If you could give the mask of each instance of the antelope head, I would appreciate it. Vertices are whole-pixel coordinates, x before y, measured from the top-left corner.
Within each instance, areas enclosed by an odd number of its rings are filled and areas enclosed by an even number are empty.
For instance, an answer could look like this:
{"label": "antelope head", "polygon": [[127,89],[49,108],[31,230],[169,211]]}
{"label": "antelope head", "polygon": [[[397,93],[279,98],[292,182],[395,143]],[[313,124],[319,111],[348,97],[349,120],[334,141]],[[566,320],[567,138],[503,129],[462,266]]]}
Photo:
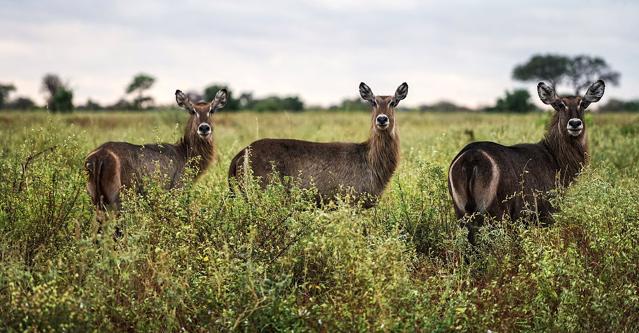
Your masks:
{"label": "antelope head", "polygon": [[383,132],[388,131],[392,132],[395,127],[395,108],[399,103],[402,100],[406,98],[408,90],[408,86],[405,82],[400,85],[393,96],[375,96],[370,87],[363,82],[361,82],[359,86],[360,97],[370,103],[372,107],[372,112],[373,128],[377,131]]}
{"label": "antelope head", "polygon": [[547,85],[543,82],[539,83],[537,88],[539,96],[542,102],[553,107],[557,113],[558,119],[558,126],[560,131],[571,137],[577,138],[585,133],[585,129],[584,114],[587,107],[592,103],[598,102],[602,97],[606,86],[602,80],[598,80],[591,85],[583,97],[578,96],[564,97],[558,97],[553,87]]}
{"label": "antelope head", "polygon": [[227,101],[228,93],[226,89],[221,89],[216,94],[212,101],[208,102],[201,102],[193,103],[186,94],[179,90],[176,90],[175,94],[177,104],[185,110],[191,115],[186,128],[187,135],[191,136],[196,133],[198,137],[204,140],[211,140],[213,128],[212,116],[217,111],[223,108]]}

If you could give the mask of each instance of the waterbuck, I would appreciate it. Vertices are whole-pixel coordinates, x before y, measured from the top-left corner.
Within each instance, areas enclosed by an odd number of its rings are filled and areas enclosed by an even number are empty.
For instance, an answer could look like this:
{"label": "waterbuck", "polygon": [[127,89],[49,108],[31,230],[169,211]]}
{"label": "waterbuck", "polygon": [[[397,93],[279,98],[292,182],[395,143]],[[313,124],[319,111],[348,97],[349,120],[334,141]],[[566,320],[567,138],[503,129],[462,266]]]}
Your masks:
{"label": "waterbuck", "polygon": [[243,169],[247,164],[250,168],[253,176],[259,177],[262,188],[272,181],[273,171],[281,179],[288,177],[301,188],[316,187],[318,204],[331,199],[340,194],[351,193],[357,203],[361,198],[363,206],[368,208],[374,206],[399,163],[399,135],[397,127],[395,107],[407,96],[408,86],[405,82],[400,85],[393,96],[375,96],[369,87],[363,82],[359,86],[360,96],[372,106],[370,136],[367,141],[360,143],[344,143],[340,142],[328,143],[312,142],[288,139],[264,139],[256,141],[240,151],[232,160],[229,169],[229,183],[233,179],[240,179],[247,174]]}
{"label": "waterbuck", "polygon": [[537,211],[540,222],[548,222],[553,209],[547,198],[543,194],[559,186],[567,186],[575,179],[588,159],[588,151],[584,112],[589,105],[600,100],[604,94],[605,86],[604,82],[600,80],[591,85],[583,97],[558,97],[553,88],[541,82],[537,85],[538,94],[542,102],[552,106],[555,111],[543,139],[539,143],[505,146],[491,142],[475,142],[467,145],[453,160],[449,168],[448,185],[457,217],[461,219],[465,217],[469,232],[468,237],[471,244],[475,245],[475,235],[485,216],[500,218],[507,216],[514,220],[520,217],[527,206]]}
{"label": "waterbuck", "polygon": [[212,115],[224,106],[227,100],[227,91],[223,89],[218,91],[214,99],[209,103],[203,102],[193,103],[180,89],[175,92],[177,104],[191,114],[183,137],[175,144],[153,144],[137,145],[125,142],[109,142],[105,143],[89,154],[86,159],[85,166],[88,176],[87,188],[93,203],[99,211],[111,207],[119,211],[120,205],[119,193],[122,187],[134,187],[138,193],[143,193],[142,182],[144,177],[156,175],[161,176],[166,189],[180,186],[186,165],[194,168],[196,177],[200,176],[207,168],[215,158],[215,148],[213,138],[213,130]]}

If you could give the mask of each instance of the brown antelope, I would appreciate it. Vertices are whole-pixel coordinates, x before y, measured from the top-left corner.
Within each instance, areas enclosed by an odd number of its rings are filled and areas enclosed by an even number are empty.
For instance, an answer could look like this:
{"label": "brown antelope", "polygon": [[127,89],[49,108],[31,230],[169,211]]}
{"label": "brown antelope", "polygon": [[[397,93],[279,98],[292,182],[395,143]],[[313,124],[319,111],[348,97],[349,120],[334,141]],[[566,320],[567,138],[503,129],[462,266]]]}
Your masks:
{"label": "brown antelope", "polygon": [[286,139],[264,139],[256,141],[240,151],[231,162],[229,170],[229,183],[233,178],[238,180],[247,173],[242,169],[249,165],[252,175],[259,177],[262,188],[272,180],[273,171],[281,179],[288,176],[301,188],[316,187],[318,195],[317,199],[318,203],[344,193],[352,193],[355,199],[363,199],[364,207],[372,207],[382,193],[398,164],[399,158],[399,135],[397,127],[395,107],[407,96],[408,85],[402,82],[393,96],[375,96],[369,87],[363,81],[359,87],[361,97],[372,105],[370,137],[367,141],[360,143],[323,143]]}
{"label": "brown antelope", "polygon": [[541,82],[537,85],[538,94],[542,102],[552,106],[555,111],[544,138],[537,144],[521,144],[506,146],[491,142],[475,142],[468,145],[454,158],[449,168],[448,185],[457,217],[461,219],[467,217],[468,237],[471,244],[475,245],[475,235],[485,216],[500,218],[506,216],[514,220],[520,217],[527,204],[531,204],[536,208],[540,222],[548,222],[554,210],[547,198],[537,198],[537,194],[547,192],[559,186],[568,186],[577,176],[588,159],[588,149],[585,124],[583,120],[584,112],[589,105],[600,100],[604,94],[605,86],[604,82],[600,80],[591,85],[583,97],[558,97],[553,88]]}
{"label": "brown antelope", "polygon": [[143,191],[141,180],[145,177],[159,174],[163,179],[166,189],[180,186],[186,165],[195,168],[197,178],[203,173],[215,158],[215,148],[213,138],[213,130],[212,115],[224,106],[227,100],[227,91],[223,89],[218,91],[214,99],[209,103],[203,102],[193,103],[180,89],[175,92],[177,104],[190,113],[183,138],[175,144],[153,144],[137,145],[125,142],[108,142],[102,145],[88,155],[86,159],[85,166],[88,176],[87,188],[93,203],[99,211],[111,207],[120,210],[120,200],[119,193],[122,187],[134,187],[139,194]]}

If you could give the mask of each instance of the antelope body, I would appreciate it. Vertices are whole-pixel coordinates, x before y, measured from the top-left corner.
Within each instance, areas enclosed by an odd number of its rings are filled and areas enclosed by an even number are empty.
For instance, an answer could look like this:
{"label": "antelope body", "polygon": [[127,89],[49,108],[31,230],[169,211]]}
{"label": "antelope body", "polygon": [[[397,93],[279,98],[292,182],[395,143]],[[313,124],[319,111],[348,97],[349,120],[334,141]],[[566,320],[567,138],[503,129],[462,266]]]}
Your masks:
{"label": "antelope body", "polygon": [[553,89],[542,82],[538,84],[538,94],[543,103],[551,105],[555,111],[544,138],[537,144],[521,144],[506,146],[491,142],[475,142],[468,145],[453,159],[449,169],[448,185],[457,217],[461,219],[468,216],[469,240],[474,245],[476,233],[486,215],[499,218],[507,216],[514,220],[520,217],[527,203],[536,209],[542,222],[547,222],[554,210],[546,196],[539,198],[537,194],[549,191],[559,186],[568,186],[580,172],[588,157],[588,149],[585,124],[583,120],[585,110],[589,104],[600,100],[605,90],[604,82],[600,80],[591,85],[584,97],[558,97]]}
{"label": "antelope body", "polygon": [[191,115],[186,127],[184,136],[175,144],[153,144],[137,145],[125,142],[108,142],[102,145],[88,155],[85,162],[85,168],[88,175],[87,189],[94,205],[99,210],[103,210],[109,207],[120,209],[120,202],[119,193],[122,187],[134,187],[138,193],[143,193],[142,182],[144,177],[156,175],[161,176],[166,189],[180,186],[185,168],[190,165],[196,169],[196,177],[200,176],[207,168],[215,158],[215,149],[212,133],[212,115],[226,104],[227,96],[226,90],[221,89],[216,95],[213,101],[209,103],[202,102],[192,103],[186,95],[179,90],[176,91],[176,100],[179,106],[185,109]]}
{"label": "antelope body", "polygon": [[[361,97],[372,105],[372,122],[369,139],[361,143],[324,143],[285,139],[264,139],[256,141],[240,151],[231,161],[229,169],[229,179],[240,179],[247,174],[243,168],[248,165],[253,176],[259,177],[262,188],[272,181],[274,171],[280,179],[288,176],[301,188],[316,187],[318,194],[318,204],[326,199],[330,199],[339,194],[350,193],[357,199],[363,199],[363,206],[368,207],[375,205],[377,197],[381,195],[397,166],[399,161],[399,136],[395,116],[395,106],[407,96],[408,86],[405,82],[397,88],[394,96],[375,96],[366,84],[361,83],[359,87]],[[242,182],[238,182],[242,191]]]}

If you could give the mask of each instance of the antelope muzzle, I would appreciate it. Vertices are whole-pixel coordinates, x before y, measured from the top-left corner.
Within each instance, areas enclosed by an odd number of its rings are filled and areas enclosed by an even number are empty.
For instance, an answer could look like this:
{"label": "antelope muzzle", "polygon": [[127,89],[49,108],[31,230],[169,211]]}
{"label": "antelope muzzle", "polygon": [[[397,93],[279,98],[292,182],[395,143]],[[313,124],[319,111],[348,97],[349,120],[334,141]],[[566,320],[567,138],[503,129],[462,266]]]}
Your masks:
{"label": "antelope muzzle", "polygon": [[390,124],[390,120],[388,116],[384,114],[381,114],[376,117],[376,121],[375,121],[377,128],[382,129],[382,130],[388,128]]}
{"label": "antelope muzzle", "polygon": [[205,123],[201,123],[198,127],[197,133],[202,137],[207,137],[211,134],[212,130],[211,126],[209,124]]}
{"label": "antelope muzzle", "polygon": [[567,126],[567,130],[569,135],[574,136],[578,136],[582,133],[583,129],[583,121],[580,119],[576,118],[572,118],[568,121]]}

